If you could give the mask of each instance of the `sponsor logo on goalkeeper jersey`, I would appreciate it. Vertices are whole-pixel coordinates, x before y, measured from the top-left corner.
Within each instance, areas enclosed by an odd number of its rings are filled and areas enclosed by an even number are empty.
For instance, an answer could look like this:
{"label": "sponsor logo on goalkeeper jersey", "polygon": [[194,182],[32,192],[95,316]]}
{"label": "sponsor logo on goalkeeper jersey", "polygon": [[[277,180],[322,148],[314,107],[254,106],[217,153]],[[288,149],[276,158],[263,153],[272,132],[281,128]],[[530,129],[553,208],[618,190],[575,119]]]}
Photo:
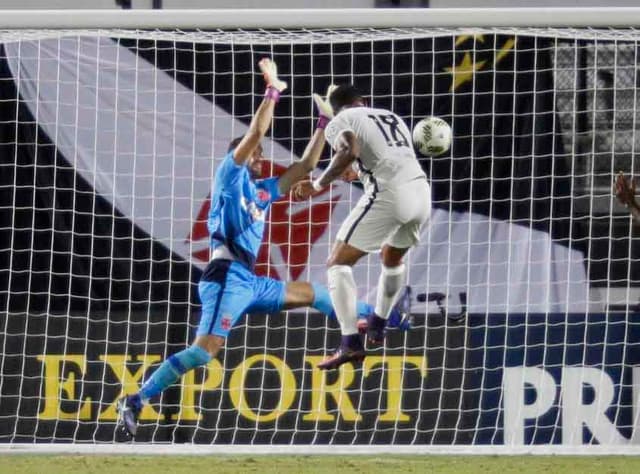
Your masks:
{"label": "sponsor logo on goalkeeper jersey", "polygon": [[269,200],[271,196],[271,195],[268,191],[261,189],[259,189],[256,195],[258,200],[262,202],[265,202]]}

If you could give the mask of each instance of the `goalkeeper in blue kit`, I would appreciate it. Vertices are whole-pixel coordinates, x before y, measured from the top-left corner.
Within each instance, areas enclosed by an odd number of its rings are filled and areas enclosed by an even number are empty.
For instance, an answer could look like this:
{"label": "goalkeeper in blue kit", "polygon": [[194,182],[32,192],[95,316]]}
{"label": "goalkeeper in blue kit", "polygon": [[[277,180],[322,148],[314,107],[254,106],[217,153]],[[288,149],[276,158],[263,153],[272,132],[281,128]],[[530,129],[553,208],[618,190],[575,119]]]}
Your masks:
{"label": "goalkeeper in blue kit", "polygon": [[[258,62],[267,86],[264,97],[255,114],[245,135],[231,142],[228,153],[216,171],[212,191],[208,227],[211,237],[211,260],[202,275],[198,288],[202,306],[201,316],[195,339],[190,347],[168,357],[144,383],[138,393],[121,398],[117,403],[118,423],[127,434],[136,436],[138,416],[144,404],[170,386],[188,371],[207,364],[223,348],[228,333],[245,313],[274,313],[295,308],[310,306],[335,319],[335,314],[327,288],[319,284],[295,281],[286,283],[275,279],[255,275],[254,266],[264,233],[266,215],[273,201],[288,193],[294,184],[305,177],[316,167],[324,145],[324,129],[330,118],[327,114],[331,107],[316,93],[314,99],[320,111],[317,127],[300,161],[291,165],[282,176],[261,179],[263,155],[260,143],[271,123],[275,106],[288,84],[278,78],[276,64],[266,57]],[[408,290],[396,306],[390,320],[390,326],[409,328],[407,320],[409,296]],[[363,302],[358,302],[358,313],[364,327],[366,319],[373,311],[373,307]]]}

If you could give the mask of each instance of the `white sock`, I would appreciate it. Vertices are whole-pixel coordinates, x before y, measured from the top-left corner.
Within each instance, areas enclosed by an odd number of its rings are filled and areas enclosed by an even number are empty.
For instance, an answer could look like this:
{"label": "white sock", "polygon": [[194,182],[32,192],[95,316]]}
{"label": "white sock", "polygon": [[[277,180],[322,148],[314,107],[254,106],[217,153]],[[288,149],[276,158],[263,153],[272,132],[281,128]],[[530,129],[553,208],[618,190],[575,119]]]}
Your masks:
{"label": "white sock", "polygon": [[406,278],[406,266],[402,264],[396,267],[388,267],[382,266],[382,270],[379,278],[377,292],[375,312],[379,316],[384,319],[388,319],[392,308],[405,284]]}
{"label": "white sock", "polygon": [[329,268],[327,272],[328,278],[328,287],[335,313],[341,328],[342,335],[350,335],[358,333],[356,308],[357,300],[357,288],[353,276],[351,266],[343,265],[334,265]]}

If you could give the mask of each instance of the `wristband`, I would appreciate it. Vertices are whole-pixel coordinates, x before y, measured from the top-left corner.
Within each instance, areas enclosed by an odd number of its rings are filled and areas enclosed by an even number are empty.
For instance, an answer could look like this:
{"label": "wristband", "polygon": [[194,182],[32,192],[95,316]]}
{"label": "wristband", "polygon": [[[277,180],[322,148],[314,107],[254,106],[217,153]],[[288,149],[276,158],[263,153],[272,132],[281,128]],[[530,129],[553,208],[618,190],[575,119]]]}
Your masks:
{"label": "wristband", "polygon": [[280,91],[274,87],[272,86],[268,86],[265,91],[264,97],[267,98],[272,99],[276,104],[279,100],[280,96]]}
{"label": "wristband", "polygon": [[323,129],[326,127],[330,120],[330,118],[324,115],[320,115],[317,121],[316,126],[317,129]]}
{"label": "wristband", "polygon": [[319,178],[311,182],[313,189],[317,192],[318,192],[324,189],[324,187],[320,185],[319,181],[321,180]]}

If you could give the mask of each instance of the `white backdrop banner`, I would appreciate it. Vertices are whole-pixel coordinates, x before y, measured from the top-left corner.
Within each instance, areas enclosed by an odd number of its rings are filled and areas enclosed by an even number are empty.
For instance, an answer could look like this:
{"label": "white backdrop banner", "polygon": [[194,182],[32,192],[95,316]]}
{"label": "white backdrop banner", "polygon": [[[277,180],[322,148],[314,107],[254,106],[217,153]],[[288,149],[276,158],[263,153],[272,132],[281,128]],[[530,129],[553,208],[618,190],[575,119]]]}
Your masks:
{"label": "white backdrop banner", "polygon": [[[66,37],[47,40],[6,43],[7,58],[19,93],[42,129],[65,158],[94,189],[143,230],[178,256],[201,268],[206,264],[208,238],[202,218],[207,210],[212,176],[231,138],[242,134],[247,127],[221,108],[187,88],[128,49],[107,38]],[[431,225],[423,230],[421,244],[411,251],[409,258],[409,282],[417,293],[442,293],[448,296],[445,304],[455,312],[465,298],[469,312],[578,312],[587,310],[589,289],[582,253],[554,243],[548,234],[476,214],[451,213],[434,209]],[[259,270],[282,279],[298,279],[325,282],[325,262],[338,228],[361,193],[360,188],[340,182],[310,203],[283,202],[274,207]],[[361,297],[373,303],[380,262],[375,254],[358,264],[355,273]],[[263,144],[266,156],[273,156],[279,170],[296,158],[291,151],[266,137]],[[415,311],[427,309],[416,304]]]}

